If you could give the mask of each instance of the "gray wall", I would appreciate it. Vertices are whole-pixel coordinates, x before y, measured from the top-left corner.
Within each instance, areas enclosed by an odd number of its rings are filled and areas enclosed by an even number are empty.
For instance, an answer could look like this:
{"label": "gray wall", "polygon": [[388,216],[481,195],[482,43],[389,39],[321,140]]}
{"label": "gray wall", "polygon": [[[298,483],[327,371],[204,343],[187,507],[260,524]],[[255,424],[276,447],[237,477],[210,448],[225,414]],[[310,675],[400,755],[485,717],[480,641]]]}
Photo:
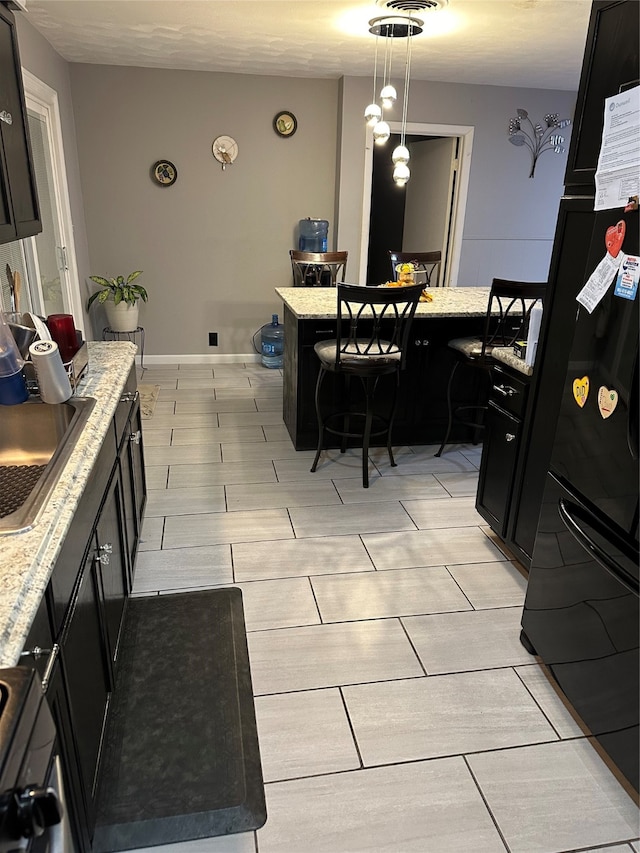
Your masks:
{"label": "gray wall", "polygon": [[[142,306],[140,322],[146,327],[146,354],[227,354],[252,352],[251,334],[283,309],[273,288],[292,284],[288,250],[293,247],[297,220],[309,216],[334,220],[338,101],[338,81],[75,64],[70,67],[92,275],[125,275],[136,268],[145,271],[140,281],[149,291],[149,304]],[[220,135],[234,136],[240,149],[236,163],[223,171],[210,152],[213,139]],[[150,179],[150,166],[162,157],[175,163],[178,180],[172,187],[160,187]],[[299,120],[296,135],[283,140],[272,129],[273,116],[282,109],[292,110]],[[208,348],[208,331],[219,333],[219,347]]]}
{"label": "gray wall", "polygon": [[[292,282],[287,251],[294,245],[296,222],[307,215],[331,220],[332,248],[349,250],[348,280],[357,280],[362,219],[365,142],[363,111],[371,96],[368,78],[320,80],[88,65],[66,63],[22,16],[17,14],[22,64],[59,93],[66,160],[80,280],[85,289],[88,274],[116,275],[142,268],[151,303],[142,307],[141,320],[147,331],[147,354],[250,354],[252,333],[282,308],[272,289]],[[527,109],[536,120],[551,111],[571,118],[576,93],[413,81],[410,92],[408,121],[475,126],[475,134],[459,284],[486,285],[493,276],[534,279],[546,277],[566,157],[548,153],[540,158],[535,179],[529,180],[529,154],[507,142],[507,124],[519,106]],[[236,164],[223,172],[211,154],[211,142],[220,134],[235,136],[241,149]],[[168,189],[156,186],[148,176],[152,163],[161,157],[174,161],[179,171],[178,183]],[[272,117],[281,109],[290,109],[298,116],[299,129],[291,139],[281,139],[272,131]],[[208,348],[208,331],[219,332],[219,348]],[[99,335],[103,316],[92,314],[94,332]]]}
{"label": "gray wall", "polygon": [[[492,277],[536,280],[546,279],[559,200],[562,193],[566,156],[546,153],[540,157],[534,179],[529,179],[530,159],[527,151],[508,143],[508,122],[519,107],[525,108],[536,122],[546,114],[556,112],[563,118],[572,118],[576,95],[572,92],[413,81],[410,88],[408,122],[474,126],[473,152],[458,284],[467,286],[488,285]],[[371,97],[369,81],[364,78],[345,78],[341,108],[342,127],[339,200],[339,248],[350,250],[348,277],[355,281],[358,273],[365,163],[365,124],[362,114]],[[563,132],[568,145],[571,126]]]}

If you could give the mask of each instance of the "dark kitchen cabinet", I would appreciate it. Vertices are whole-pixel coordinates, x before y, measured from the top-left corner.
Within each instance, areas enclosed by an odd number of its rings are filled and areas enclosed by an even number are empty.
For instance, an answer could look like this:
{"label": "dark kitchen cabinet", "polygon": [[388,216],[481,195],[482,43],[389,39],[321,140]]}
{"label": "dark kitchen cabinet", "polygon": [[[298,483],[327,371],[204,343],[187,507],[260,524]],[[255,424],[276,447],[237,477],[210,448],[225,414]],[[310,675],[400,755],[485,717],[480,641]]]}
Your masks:
{"label": "dark kitchen cabinet", "polygon": [[[397,445],[439,443],[445,433],[448,419],[446,398],[447,382],[451,369],[452,354],[446,345],[451,338],[476,335],[482,332],[485,317],[437,317],[414,319],[410,329],[405,370],[401,373],[398,409],[393,428],[393,443]],[[283,417],[296,450],[316,449],[318,435],[315,402],[315,387],[320,366],[313,346],[320,340],[336,338],[337,319],[298,319],[285,304],[284,317],[286,343],[283,370]],[[347,404],[341,399],[342,387],[341,377],[331,376],[323,383],[321,401],[322,411],[339,411]],[[466,371],[456,384],[456,405],[475,402],[478,391],[476,371]],[[391,377],[381,377],[376,393],[376,407],[383,412],[390,409],[395,391],[395,380]],[[452,441],[471,441],[471,431],[465,425],[456,425]],[[352,405],[357,405],[358,383],[351,383]]]}
{"label": "dark kitchen cabinet", "polygon": [[90,850],[90,842],[87,823],[84,819],[84,809],[79,808],[78,804],[83,802],[82,784],[79,773],[79,762],[76,750],[74,733],[67,699],[68,691],[65,683],[61,659],[55,659],[49,669],[48,678],[44,684],[47,703],[51,711],[55,723],[60,755],[62,756],[61,767],[65,799],[65,809],[70,825],[76,853]]}
{"label": "dark kitchen cabinet", "polygon": [[[604,105],[604,100],[638,84],[639,64],[639,4],[634,0],[599,0],[593,3],[592,12],[587,38],[587,46],[581,75],[565,176],[566,188],[580,186],[590,193],[594,192],[595,176],[602,138]],[[621,42],[630,47],[625,50],[618,49]]]}
{"label": "dark kitchen cabinet", "polygon": [[34,235],[42,231],[30,144],[14,15],[0,2],[0,243],[6,243]]}
{"label": "dark kitchen cabinet", "polygon": [[95,820],[95,805],[104,729],[107,721],[111,693],[115,685],[120,633],[133,576],[133,567],[146,496],[140,411],[135,372],[133,368],[89,479],[63,543],[46,591],[31,627],[21,662],[35,667],[40,675],[59,732],[64,779],[78,853],[90,850]]}
{"label": "dark kitchen cabinet", "polygon": [[36,669],[41,679],[44,693],[55,723],[59,752],[62,757],[61,766],[65,797],[65,808],[70,824],[76,852],[90,850],[90,844],[85,817],[84,797],[79,768],[80,764],[68,701],[68,690],[65,684],[59,643],[54,644],[50,608],[50,588],[43,597],[30,629],[20,660],[20,665],[29,665]]}
{"label": "dark kitchen cabinet", "polygon": [[53,638],[49,608],[49,596],[44,595],[33,621],[22,652],[20,661],[20,665],[29,665],[36,669],[41,679],[44,678],[49,662],[53,647]]}
{"label": "dark kitchen cabinet", "polygon": [[96,525],[97,547],[94,557],[101,588],[108,653],[110,665],[114,673],[128,587],[129,574],[127,565],[128,557],[127,541],[124,528],[124,513],[123,490],[120,474],[116,467],[112,477],[99,518]]}
{"label": "dark kitchen cabinet", "polygon": [[520,508],[525,441],[528,435],[530,418],[529,377],[505,364],[497,364],[491,370],[491,387],[486,417],[486,422],[476,501],[476,508],[491,527],[516,553],[525,566],[529,565],[530,555],[522,548],[515,535],[515,528]]}
{"label": "dark kitchen cabinet", "polygon": [[139,396],[136,386],[135,368],[130,376],[120,401],[114,422],[121,428],[118,434],[119,448],[119,462],[121,474],[123,505],[128,551],[127,563],[129,568],[128,589],[133,586],[133,575],[146,499],[146,482],[145,478],[141,415]]}
{"label": "dark kitchen cabinet", "polygon": [[503,539],[505,535],[519,449],[521,421],[507,413],[490,401],[488,407],[477,498],[481,514],[490,521],[490,525]]}
{"label": "dark kitchen cabinet", "polygon": [[70,716],[77,753],[87,827],[92,827],[95,820],[94,800],[102,739],[106,718],[110,688],[104,641],[100,583],[96,570],[97,564],[95,550],[90,550],[80,572],[78,587],[69,617],[60,640],[61,658],[66,681]]}

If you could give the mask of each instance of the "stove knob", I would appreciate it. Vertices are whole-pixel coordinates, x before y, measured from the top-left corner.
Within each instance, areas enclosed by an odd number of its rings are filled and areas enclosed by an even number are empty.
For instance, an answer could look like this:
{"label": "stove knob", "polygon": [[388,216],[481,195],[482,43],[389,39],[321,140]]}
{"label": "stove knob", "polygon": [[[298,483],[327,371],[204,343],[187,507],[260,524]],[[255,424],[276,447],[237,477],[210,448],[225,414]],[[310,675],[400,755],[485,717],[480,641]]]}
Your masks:
{"label": "stove knob", "polygon": [[53,788],[46,788],[35,786],[29,786],[24,789],[14,793],[14,799],[17,809],[16,822],[23,837],[28,838],[42,836],[46,827],[60,823],[62,816],[62,807],[57,794]]}

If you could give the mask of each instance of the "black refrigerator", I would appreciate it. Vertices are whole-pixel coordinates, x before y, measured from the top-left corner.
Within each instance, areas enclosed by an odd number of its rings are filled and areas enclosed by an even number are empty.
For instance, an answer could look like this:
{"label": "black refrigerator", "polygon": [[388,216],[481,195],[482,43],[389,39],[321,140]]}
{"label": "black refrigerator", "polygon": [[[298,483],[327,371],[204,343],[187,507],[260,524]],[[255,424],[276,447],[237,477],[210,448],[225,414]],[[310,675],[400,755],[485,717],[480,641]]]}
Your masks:
{"label": "black refrigerator", "polygon": [[640,253],[638,209],[594,210],[594,178],[602,133],[605,99],[638,85],[638,3],[634,0],[598,1],[593,4],[565,180],[565,195],[561,202],[549,275],[550,298],[545,305],[545,321],[537,364],[536,418],[541,429],[533,431],[531,456],[544,460],[546,472],[522,621],[522,643],[540,656],[590,732],[634,789],[639,790],[639,556],[638,373],[639,299],[613,283],[591,313],[575,299],[606,251],[607,232],[627,228],[620,252],[634,257]]}

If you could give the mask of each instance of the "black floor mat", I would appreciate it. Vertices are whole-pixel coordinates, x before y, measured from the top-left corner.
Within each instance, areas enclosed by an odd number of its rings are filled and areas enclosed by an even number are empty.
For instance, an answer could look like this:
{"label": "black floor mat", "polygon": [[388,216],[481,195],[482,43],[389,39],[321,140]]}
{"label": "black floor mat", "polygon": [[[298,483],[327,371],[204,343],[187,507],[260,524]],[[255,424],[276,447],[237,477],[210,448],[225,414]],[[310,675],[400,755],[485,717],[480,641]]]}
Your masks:
{"label": "black floor mat", "polygon": [[266,812],[241,594],[237,587],[207,591],[130,599],[128,605],[119,654],[119,669],[106,738],[98,801],[98,815],[93,847],[94,853],[104,853],[257,829],[265,823]]}

